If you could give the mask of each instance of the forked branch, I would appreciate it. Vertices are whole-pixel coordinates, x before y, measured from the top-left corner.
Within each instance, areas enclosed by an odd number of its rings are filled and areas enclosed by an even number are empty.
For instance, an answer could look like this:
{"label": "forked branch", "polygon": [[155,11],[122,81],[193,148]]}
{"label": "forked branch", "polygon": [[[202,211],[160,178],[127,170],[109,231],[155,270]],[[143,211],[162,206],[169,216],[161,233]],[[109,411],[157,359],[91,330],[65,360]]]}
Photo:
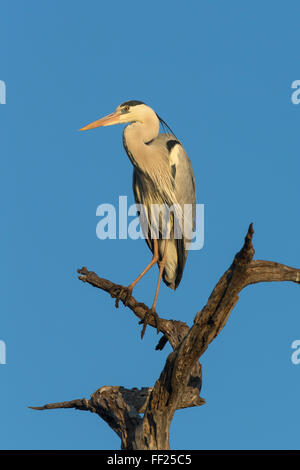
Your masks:
{"label": "forked branch", "polygon": [[[169,428],[176,409],[202,405],[205,401],[198,396],[201,389],[201,366],[198,361],[209,345],[225,326],[231,312],[238,300],[238,295],[244,287],[260,282],[289,281],[300,284],[300,270],[274,262],[258,260],[253,260],[254,250],[252,242],[254,227],[250,224],[243,247],[236,255],[231,265],[218,282],[203,309],[196,314],[193,325],[190,329],[185,323],[160,318],[160,331],[164,334],[156,349],[161,349],[168,340],[173,348],[167,359],[160,376],[153,388],[134,389],[130,390],[119,387],[102,387],[93,394],[89,400],[83,399],[46,405],[35,409],[73,408],[95,412],[121,437],[122,448],[133,449],[169,449]],[[98,276],[84,267],[79,272],[79,279],[107,292],[114,296],[114,293],[120,286]],[[142,322],[149,308],[145,304],[137,302],[132,295],[128,300],[121,296],[120,301],[126,301],[127,305]],[[156,327],[154,319],[149,318],[149,326]]]}

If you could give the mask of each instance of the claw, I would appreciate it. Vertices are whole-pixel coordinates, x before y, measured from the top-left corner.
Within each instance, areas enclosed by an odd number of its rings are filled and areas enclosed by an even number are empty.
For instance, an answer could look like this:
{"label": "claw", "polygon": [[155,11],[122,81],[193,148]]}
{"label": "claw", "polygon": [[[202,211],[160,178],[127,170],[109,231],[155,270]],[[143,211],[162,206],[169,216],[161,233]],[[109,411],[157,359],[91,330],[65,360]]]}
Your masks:
{"label": "claw", "polygon": [[141,339],[143,339],[150,316],[152,315],[154,319],[156,328],[157,330],[157,334],[158,334],[160,330],[159,317],[155,310],[154,311],[151,307],[146,313],[143,320],[140,321],[139,324],[143,324],[143,328],[141,334]]}
{"label": "claw", "polygon": [[[116,286],[112,288],[110,292],[111,296],[116,299],[115,301],[115,305],[117,309],[119,306],[119,301],[122,300],[125,306],[127,306],[132,293],[132,289],[128,287],[120,286]],[[124,299],[121,298],[124,296]]]}

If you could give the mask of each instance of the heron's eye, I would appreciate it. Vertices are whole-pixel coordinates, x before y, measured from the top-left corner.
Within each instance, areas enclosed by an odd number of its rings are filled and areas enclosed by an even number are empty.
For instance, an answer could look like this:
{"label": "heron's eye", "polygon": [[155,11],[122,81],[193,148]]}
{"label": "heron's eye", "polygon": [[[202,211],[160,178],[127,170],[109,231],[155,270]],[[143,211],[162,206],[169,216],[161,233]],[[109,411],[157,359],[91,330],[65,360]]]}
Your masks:
{"label": "heron's eye", "polygon": [[125,106],[122,108],[124,112],[128,112],[130,108],[127,104],[126,106]]}

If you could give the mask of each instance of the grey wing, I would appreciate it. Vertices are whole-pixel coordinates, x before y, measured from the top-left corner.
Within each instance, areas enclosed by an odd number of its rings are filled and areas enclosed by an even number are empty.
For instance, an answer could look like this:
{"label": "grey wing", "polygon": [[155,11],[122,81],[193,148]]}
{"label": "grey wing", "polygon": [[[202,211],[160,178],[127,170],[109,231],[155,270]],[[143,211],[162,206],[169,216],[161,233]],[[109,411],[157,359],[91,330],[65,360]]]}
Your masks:
{"label": "grey wing", "polygon": [[132,183],[135,202],[137,207],[137,211],[139,216],[140,225],[145,238],[147,244],[152,252],[153,253],[154,249],[153,242],[151,236],[150,228],[150,224],[144,211],[147,206],[147,202],[149,190],[149,182],[146,181],[144,175],[134,168],[133,173],[133,179]]}
{"label": "grey wing", "polygon": [[[193,214],[195,217],[196,191],[194,174],[191,162],[185,150],[180,141],[167,134],[160,134],[156,140],[158,143],[166,148],[174,187],[174,193],[178,202],[182,207],[186,204],[191,204],[194,210]],[[193,218],[192,228],[194,229],[194,216]]]}
{"label": "grey wing", "polygon": [[195,181],[192,165],[190,160],[182,145],[178,140],[172,139],[169,138],[165,142],[169,152],[169,157],[170,169],[174,183],[174,191],[178,203],[181,207],[181,211],[184,217],[181,221],[183,228],[183,236],[184,237],[172,240],[177,253],[177,268],[173,281],[175,290],[180,282],[183,274],[188,252],[187,248],[189,243],[192,238],[192,233],[195,227],[196,194]]}
{"label": "grey wing", "polygon": [[190,221],[192,231],[195,227],[195,215],[196,193],[195,180],[192,165],[190,160],[181,144],[176,144],[172,149],[169,156],[172,175],[174,179],[175,193],[179,204],[184,208],[184,205],[188,206],[190,205],[192,211]]}
{"label": "grey wing", "polygon": [[[168,162],[173,186],[174,201],[180,205],[182,214],[186,211],[187,216],[184,220],[184,236],[177,238],[171,237],[168,244],[167,260],[163,275],[164,282],[172,289],[176,289],[180,283],[183,273],[187,256],[187,245],[190,239],[185,233],[191,233],[194,228],[195,210],[196,197],[195,194],[195,181],[192,166],[189,158],[180,142],[169,134],[161,134],[155,140],[155,144],[160,152],[163,148],[163,154]],[[133,188],[136,204],[147,205],[149,192],[156,189],[148,187],[150,182],[136,169],[134,169],[133,176]],[[145,224],[146,229],[142,228],[147,244],[153,253],[153,243],[149,229],[149,225]],[[164,249],[164,241],[159,239],[159,250],[161,257]],[[179,222],[182,227],[182,220]],[[175,222],[173,219],[173,227]]]}

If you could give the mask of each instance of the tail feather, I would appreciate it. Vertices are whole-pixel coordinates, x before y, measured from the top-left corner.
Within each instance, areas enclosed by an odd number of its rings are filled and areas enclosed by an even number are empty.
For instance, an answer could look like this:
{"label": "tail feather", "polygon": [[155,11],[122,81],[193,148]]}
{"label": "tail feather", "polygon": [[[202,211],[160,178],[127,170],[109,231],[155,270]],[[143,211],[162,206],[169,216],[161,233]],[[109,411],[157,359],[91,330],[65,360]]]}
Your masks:
{"label": "tail feather", "polygon": [[[171,239],[168,241],[167,254],[167,260],[165,268],[163,272],[163,280],[167,286],[174,290],[177,288],[181,281],[183,273],[187,255],[187,250],[185,250],[185,245],[183,237],[182,239]],[[160,253],[163,248],[164,244],[165,243],[161,244]]]}

